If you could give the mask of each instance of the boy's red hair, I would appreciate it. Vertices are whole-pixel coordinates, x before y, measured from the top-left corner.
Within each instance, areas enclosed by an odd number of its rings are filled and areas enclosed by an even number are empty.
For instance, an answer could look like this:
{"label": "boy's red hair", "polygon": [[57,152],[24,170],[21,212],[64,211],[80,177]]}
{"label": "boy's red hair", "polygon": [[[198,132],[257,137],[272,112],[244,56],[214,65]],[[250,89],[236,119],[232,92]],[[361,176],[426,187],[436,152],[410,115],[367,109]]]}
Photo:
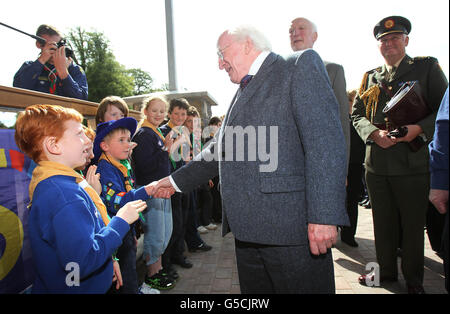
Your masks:
{"label": "boy's red hair", "polygon": [[62,137],[65,131],[65,121],[74,120],[80,123],[83,121],[83,116],[77,111],[73,109],[55,105],[33,105],[28,107],[23,111],[19,113],[15,127],[15,140],[18,147],[27,155],[37,163],[45,158],[42,145],[44,138],[50,136],[54,137],[58,140]]}

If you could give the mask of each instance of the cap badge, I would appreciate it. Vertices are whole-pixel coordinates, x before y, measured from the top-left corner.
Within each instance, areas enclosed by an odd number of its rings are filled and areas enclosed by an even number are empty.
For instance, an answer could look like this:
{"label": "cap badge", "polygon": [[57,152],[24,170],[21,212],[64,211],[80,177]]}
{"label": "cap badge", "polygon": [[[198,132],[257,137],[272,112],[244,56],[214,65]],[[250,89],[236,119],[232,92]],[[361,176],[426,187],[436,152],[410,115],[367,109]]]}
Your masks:
{"label": "cap badge", "polygon": [[384,25],[386,29],[390,29],[390,28],[394,27],[395,24],[393,20],[392,19],[388,19],[390,20],[385,21]]}

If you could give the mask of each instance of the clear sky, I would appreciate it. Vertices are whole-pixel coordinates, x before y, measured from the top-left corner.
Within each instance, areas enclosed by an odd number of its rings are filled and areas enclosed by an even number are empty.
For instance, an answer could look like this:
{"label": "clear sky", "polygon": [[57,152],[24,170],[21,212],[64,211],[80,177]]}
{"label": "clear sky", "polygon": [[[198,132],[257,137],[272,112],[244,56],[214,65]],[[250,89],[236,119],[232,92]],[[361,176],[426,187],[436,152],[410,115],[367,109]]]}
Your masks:
{"label": "clear sky", "polygon": [[[184,91],[208,91],[219,104],[212,112],[217,115],[225,113],[237,87],[230,82],[227,73],[219,70],[216,49],[217,38],[226,29],[238,24],[250,24],[260,29],[272,43],[273,51],[284,56],[291,53],[288,30],[292,19],[302,16],[312,20],[318,27],[319,36],[314,48],[325,60],[343,64],[348,88],[358,88],[365,72],[383,64],[373,33],[373,27],[382,18],[392,15],[403,15],[413,23],[407,53],[411,56],[432,56],[437,57],[448,78],[449,70],[449,0],[408,1],[392,0],[362,1],[350,0],[318,0],[312,1],[290,0],[173,0],[178,87]],[[80,25],[83,29],[103,32],[110,41],[113,52],[119,62],[129,68],[140,68],[150,73],[154,79],[156,87],[168,82],[164,0],[155,0],[101,1],[95,0],[61,1],[39,2],[28,0],[2,1],[0,21],[7,24],[33,34],[39,25],[44,23],[53,25],[64,33]],[[11,86],[14,74],[25,60],[36,60],[39,51],[31,38],[0,26],[1,49],[0,54],[0,85]]]}

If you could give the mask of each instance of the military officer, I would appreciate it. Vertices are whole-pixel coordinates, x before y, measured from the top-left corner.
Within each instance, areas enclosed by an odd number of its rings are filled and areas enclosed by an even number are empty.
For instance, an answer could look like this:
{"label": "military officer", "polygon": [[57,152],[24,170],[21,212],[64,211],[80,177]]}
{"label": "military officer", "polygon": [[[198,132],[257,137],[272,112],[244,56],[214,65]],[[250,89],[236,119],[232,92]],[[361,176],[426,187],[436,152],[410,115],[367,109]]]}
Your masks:
{"label": "military officer", "polygon": [[[369,194],[372,204],[376,251],[379,273],[372,272],[359,277],[359,282],[365,285],[375,278],[379,278],[381,283],[389,281],[397,281],[398,274],[397,265],[397,247],[402,246],[402,271],[407,284],[409,293],[424,293],[423,285],[424,251],[424,228],[428,203],[429,182],[428,155],[427,145],[423,145],[419,151],[413,152],[407,144],[419,136],[428,143],[433,137],[435,120],[439,105],[448,84],[447,80],[436,59],[432,57],[421,57],[411,58],[406,54],[411,26],[409,19],[398,16],[390,16],[380,21],[374,28],[374,35],[378,43],[379,49],[385,61],[384,65],[367,72],[364,77],[353,107],[352,118],[355,128],[366,145],[366,180]],[[424,98],[432,112],[429,116],[413,125],[407,125],[407,136],[396,138],[387,135],[391,129],[390,122],[382,111],[388,102],[404,83],[414,81],[420,84]]]}

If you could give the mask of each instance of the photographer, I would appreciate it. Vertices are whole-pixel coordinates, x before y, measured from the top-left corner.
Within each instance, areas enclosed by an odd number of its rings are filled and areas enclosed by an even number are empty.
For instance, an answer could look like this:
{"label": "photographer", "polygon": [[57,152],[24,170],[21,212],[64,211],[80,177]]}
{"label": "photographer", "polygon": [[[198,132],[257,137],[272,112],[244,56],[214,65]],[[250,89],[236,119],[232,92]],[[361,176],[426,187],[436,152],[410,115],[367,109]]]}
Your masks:
{"label": "photographer", "polygon": [[62,96],[87,100],[88,94],[88,87],[85,73],[82,68],[74,63],[71,57],[67,57],[65,46],[61,44],[62,37],[58,30],[51,26],[43,24],[37,28],[36,35],[46,40],[46,42],[36,41],[36,47],[42,50],[37,60],[25,62],[14,76],[13,86]]}

